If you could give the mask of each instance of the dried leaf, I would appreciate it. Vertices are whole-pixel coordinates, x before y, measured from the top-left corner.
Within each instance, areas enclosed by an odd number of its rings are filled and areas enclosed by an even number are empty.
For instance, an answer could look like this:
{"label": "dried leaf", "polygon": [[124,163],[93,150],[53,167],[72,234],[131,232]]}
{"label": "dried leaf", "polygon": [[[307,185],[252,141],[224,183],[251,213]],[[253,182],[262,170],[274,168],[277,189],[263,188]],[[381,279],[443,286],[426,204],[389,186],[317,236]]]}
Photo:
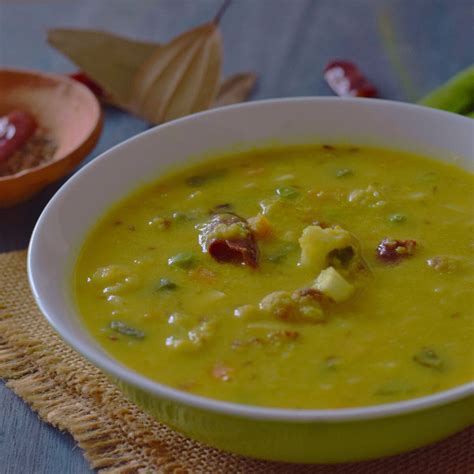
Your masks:
{"label": "dried leaf", "polygon": [[48,32],[48,42],[60,51],[84,71],[108,93],[113,103],[123,106],[130,102],[130,93],[132,80],[138,69],[153,53],[160,49],[160,45],[156,43],[143,42],[127,39],[113,34],[100,31],[73,29],[53,29]]}
{"label": "dried leaf", "polygon": [[245,73],[239,73],[231,76],[224,80],[221,85],[215,101],[212,107],[218,107],[243,102],[248,98],[254,89],[258,77],[253,73],[247,72]]}
{"label": "dried leaf", "polygon": [[219,106],[238,102],[247,98],[255,84],[256,76],[250,73],[243,73],[232,76],[219,86],[222,52],[221,39],[218,26],[220,19],[232,0],[226,0],[219,10],[213,21],[186,32],[164,45],[127,39],[113,34],[92,30],[66,29],[53,29],[48,32],[48,41],[77,65],[83,71],[83,75],[95,82],[105,91],[105,100],[139,116],[153,123],[159,123],[209,108],[214,105]]}
{"label": "dried leaf", "polygon": [[216,97],[219,85],[222,56],[221,39],[218,26],[214,21],[198,27],[186,32],[164,45],[145,62],[139,69],[134,79],[132,87],[132,100],[129,106],[132,111],[153,123],[159,123],[176,118],[208,108]]}

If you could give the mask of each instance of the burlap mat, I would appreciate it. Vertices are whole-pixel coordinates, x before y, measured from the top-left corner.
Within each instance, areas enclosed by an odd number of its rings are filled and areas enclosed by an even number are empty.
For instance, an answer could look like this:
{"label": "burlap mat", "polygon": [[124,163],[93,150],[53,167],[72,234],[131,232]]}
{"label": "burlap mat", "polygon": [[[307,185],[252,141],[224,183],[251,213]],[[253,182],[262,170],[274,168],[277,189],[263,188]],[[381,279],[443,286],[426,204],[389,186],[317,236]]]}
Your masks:
{"label": "burlap mat", "polygon": [[0,254],[0,377],[47,422],[60,429],[69,431],[82,449],[92,467],[103,473],[244,473],[385,474],[427,473],[431,474],[474,473],[474,427],[432,446],[406,454],[375,461],[340,465],[323,465],[303,466],[262,462],[224,453],[188,440],[154,420],[124,398],[102,373],[62,342],[46,322],[35,305],[28,286],[25,264],[26,251]]}

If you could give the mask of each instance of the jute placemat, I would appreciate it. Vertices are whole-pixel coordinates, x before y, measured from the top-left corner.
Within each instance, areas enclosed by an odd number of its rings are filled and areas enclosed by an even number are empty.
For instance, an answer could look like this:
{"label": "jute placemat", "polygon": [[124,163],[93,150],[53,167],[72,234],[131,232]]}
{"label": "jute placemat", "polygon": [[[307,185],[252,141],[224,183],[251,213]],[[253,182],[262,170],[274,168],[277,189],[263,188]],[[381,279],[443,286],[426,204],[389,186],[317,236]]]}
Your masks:
{"label": "jute placemat", "polygon": [[84,452],[92,467],[103,473],[259,473],[369,474],[407,474],[414,473],[445,474],[474,473],[474,427],[432,446],[402,455],[375,461],[338,465],[324,465],[302,466],[256,461],[218,451],[187,439],[154,420],[124,398],[102,373],[62,342],[42,317],[33,300],[28,285],[25,265],[26,251],[0,254],[0,377],[47,422],[60,429],[70,432]]}

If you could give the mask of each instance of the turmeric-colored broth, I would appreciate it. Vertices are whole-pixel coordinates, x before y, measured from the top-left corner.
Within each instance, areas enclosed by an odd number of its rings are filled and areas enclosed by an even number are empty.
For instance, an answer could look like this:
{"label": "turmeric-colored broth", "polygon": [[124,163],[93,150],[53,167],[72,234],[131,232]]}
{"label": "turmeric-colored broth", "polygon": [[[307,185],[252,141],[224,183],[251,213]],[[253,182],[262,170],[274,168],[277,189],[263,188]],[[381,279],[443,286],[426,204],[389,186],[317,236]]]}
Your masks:
{"label": "turmeric-colored broth", "polygon": [[[136,191],[108,211],[87,236],[74,272],[74,291],[84,323],[105,350],[127,366],[152,379],[192,393],[233,402],[285,408],[341,408],[385,403],[427,395],[474,379],[474,349],[473,176],[462,169],[422,157],[389,150],[343,146],[312,146],[258,150],[188,166]],[[252,242],[259,250],[254,262],[218,262],[206,245],[217,240],[225,246],[232,242]],[[209,222],[218,215],[240,220],[237,224],[221,224],[209,233]]]}

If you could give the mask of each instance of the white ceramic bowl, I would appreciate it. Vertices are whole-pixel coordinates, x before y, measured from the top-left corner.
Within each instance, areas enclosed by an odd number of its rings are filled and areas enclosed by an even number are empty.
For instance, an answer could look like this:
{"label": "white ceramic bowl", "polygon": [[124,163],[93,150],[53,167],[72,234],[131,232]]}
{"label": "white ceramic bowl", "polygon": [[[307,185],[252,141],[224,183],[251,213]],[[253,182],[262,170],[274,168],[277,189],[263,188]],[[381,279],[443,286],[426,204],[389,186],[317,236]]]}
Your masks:
{"label": "white ceramic bowl", "polygon": [[292,144],[314,142],[372,145],[429,155],[436,159],[455,162],[472,170],[474,163],[474,121],[457,115],[412,105],[371,99],[300,98],[256,102],[204,112],[163,125],[138,135],[111,149],[75,174],[55,195],[42,214],[35,228],[29,248],[28,269],[31,286],[38,305],[50,323],[66,342],[111,376],[127,395],[164,422],[190,436],[223,449],[261,458],[303,462],[335,462],[371,458],[403,451],[437,440],[474,422],[474,382],[436,394],[398,403],[351,409],[309,410],[271,409],[216,401],[170,388],[148,379],[125,367],[103,351],[85,330],[72,300],[69,285],[71,272],[81,245],[89,229],[110,205],[136,187],[157,177],[168,168],[213,152],[246,149],[270,143]]}

